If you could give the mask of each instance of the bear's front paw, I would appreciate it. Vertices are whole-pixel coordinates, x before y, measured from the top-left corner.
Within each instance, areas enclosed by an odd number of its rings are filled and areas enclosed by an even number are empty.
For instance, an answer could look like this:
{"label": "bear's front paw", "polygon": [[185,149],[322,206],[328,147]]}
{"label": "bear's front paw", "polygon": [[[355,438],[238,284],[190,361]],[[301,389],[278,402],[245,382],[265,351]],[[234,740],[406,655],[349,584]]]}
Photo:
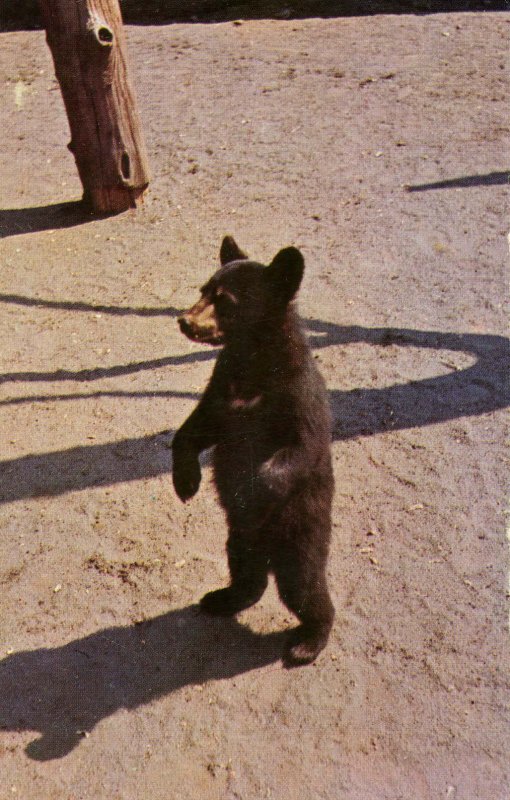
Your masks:
{"label": "bear's front paw", "polygon": [[182,457],[176,458],[174,457],[174,461],[172,477],[175,490],[179,498],[184,502],[188,500],[197,493],[201,479],[201,474],[200,465],[198,459],[193,457],[184,459]]}

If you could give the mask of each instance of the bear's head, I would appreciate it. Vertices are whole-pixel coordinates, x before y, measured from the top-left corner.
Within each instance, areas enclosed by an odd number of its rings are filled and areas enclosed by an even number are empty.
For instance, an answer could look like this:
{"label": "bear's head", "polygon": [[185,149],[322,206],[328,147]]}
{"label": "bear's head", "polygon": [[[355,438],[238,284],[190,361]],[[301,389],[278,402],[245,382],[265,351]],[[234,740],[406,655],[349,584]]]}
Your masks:
{"label": "bear's head", "polygon": [[252,261],[242,252],[232,237],[224,237],[220,251],[221,267],[201,289],[201,296],[197,303],[179,318],[178,322],[182,332],[193,341],[215,345],[225,344],[235,338],[245,338],[280,325],[287,308],[298,291],[304,271],[304,260],[300,251],[291,246],[279,251],[268,267]]}

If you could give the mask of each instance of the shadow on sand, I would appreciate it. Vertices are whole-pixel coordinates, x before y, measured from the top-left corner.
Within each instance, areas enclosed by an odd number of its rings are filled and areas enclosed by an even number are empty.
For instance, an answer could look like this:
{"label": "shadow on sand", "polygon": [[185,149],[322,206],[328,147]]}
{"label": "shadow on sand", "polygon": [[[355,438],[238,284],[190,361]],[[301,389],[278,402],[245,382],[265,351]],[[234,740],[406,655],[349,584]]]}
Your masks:
{"label": "shadow on sand", "polygon": [[429,183],[413,185],[406,185],[406,191],[410,193],[420,192],[434,190],[483,187],[498,186],[510,186],[510,171],[494,171],[489,173],[464,176]]}
{"label": "shadow on sand", "polygon": [[[235,621],[207,619],[194,606],[161,615],[142,624],[105,629],[57,648],[45,648],[12,654],[0,661],[0,730],[38,731],[41,735],[25,749],[30,758],[43,761],[60,758],[69,753],[100,720],[122,708],[131,709],[189,685],[228,678],[273,663],[280,658],[286,632],[258,636]],[[508,339],[498,336],[382,328],[344,327],[313,319],[307,322],[313,347],[347,346],[360,341],[377,347],[398,346],[469,353],[476,361],[472,366],[448,374],[378,389],[330,390],[337,440],[411,427],[428,425],[456,418],[490,412],[509,405],[510,352]],[[56,495],[84,488],[152,477],[171,471],[168,431],[157,435],[30,456],[0,462],[0,503],[44,495]],[[45,402],[88,396],[83,393],[76,395],[45,396]],[[65,378],[53,373],[37,380],[74,380],[65,372]],[[111,375],[126,374],[126,367],[112,367]],[[34,402],[34,398],[13,398],[6,403]],[[9,380],[29,380],[26,374],[3,377]],[[152,369],[153,361],[136,365],[136,369]],[[195,358],[212,357],[214,351],[198,352]]]}
{"label": "shadow on sand", "polygon": [[[311,345],[316,349],[362,343],[380,347],[392,346],[454,351],[470,354],[475,360],[471,366],[434,377],[380,388],[363,388],[346,391],[336,388],[329,390],[334,420],[334,440],[344,440],[389,431],[435,424],[457,418],[478,415],[506,407],[510,404],[510,345],[506,338],[493,335],[447,333],[406,329],[346,327],[317,320],[308,320]],[[154,477],[171,472],[168,430],[157,435],[128,439],[97,445],[85,445],[54,452],[25,456],[0,462],[0,502],[4,503],[37,496],[54,495],[99,486]],[[82,371],[58,370],[54,372],[23,372],[0,375],[0,382],[78,381],[83,383],[189,362],[214,358],[214,349],[181,356],[173,356],[130,364]],[[103,392],[11,397],[2,401],[2,406],[41,401],[48,403],[99,397]],[[169,390],[165,392],[119,393],[135,397],[151,397],[164,396],[194,399],[194,393]],[[105,396],[117,393],[104,391]]]}
{"label": "shadow on sand", "polygon": [[[440,13],[507,10],[506,0],[121,0],[120,4],[125,24],[149,24],[154,25],[178,22],[202,23],[232,21],[242,19],[294,19],[314,17],[329,18],[347,16],[369,16],[379,14],[427,14]],[[0,30],[16,30],[38,28],[41,24],[37,0],[18,0],[14,3],[4,2],[5,8],[1,17]]]}
{"label": "shadow on sand", "polygon": [[[71,201],[54,204],[16,209],[0,209],[0,239],[18,235],[56,229],[69,228],[99,219],[100,215],[92,214],[85,209],[81,201]],[[111,213],[103,217],[113,216]]]}
{"label": "shadow on sand", "polygon": [[37,731],[41,736],[27,745],[26,752],[31,759],[44,761],[65,757],[104,718],[121,709],[132,709],[187,686],[229,678],[274,663],[280,658],[287,632],[256,634],[234,620],[208,618],[194,605],[129,626],[104,629],[60,647],[17,652],[0,661],[0,730]]}

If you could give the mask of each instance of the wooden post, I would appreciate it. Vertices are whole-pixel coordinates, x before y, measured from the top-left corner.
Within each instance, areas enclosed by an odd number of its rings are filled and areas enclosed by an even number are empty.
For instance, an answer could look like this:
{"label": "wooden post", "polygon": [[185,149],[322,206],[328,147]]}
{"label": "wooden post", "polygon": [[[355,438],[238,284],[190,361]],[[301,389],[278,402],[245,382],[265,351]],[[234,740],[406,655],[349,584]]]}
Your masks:
{"label": "wooden post", "polygon": [[70,149],[74,155],[84,191],[83,201],[94,213],[118,212],[138,205],[149,182],[148,164],[133,92],[128,78],[124,32],[118,0],[39,0],[49,46],[53,57],[56,75],[61,88],[71,131]]}

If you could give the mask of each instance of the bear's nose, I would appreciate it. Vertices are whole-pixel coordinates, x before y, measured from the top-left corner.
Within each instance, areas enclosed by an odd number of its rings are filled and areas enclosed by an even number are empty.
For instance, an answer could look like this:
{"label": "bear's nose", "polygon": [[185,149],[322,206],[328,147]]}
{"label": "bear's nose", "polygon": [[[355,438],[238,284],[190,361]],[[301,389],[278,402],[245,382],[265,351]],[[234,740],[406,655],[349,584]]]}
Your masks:
{"label": "bear's nose", "polygon": [[179,317],[177,321],[179,326],[181,330],[184,334],[189,335],[191,332],[191,326],[189,321],[184,314],[183,316]]}

